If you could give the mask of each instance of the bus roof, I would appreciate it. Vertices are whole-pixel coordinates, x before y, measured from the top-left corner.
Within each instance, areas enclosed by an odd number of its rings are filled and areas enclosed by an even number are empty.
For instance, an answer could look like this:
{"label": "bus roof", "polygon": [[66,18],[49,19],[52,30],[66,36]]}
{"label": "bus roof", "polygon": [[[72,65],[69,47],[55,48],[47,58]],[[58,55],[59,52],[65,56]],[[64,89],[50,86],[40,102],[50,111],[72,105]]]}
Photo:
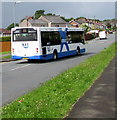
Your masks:
{"label": "bus roof", "polygon": [[[39,29],[41,31],[57,31],[61,28],[63,32],[64,30],[65,32],[66,27],[15,27],[16,28],[12,28],[12,30],[21,29],[25,28],[23,29],[30,28]],[[84,31],[84,29],[82,28],[69,28],[68,26],[67,31]]]}
{"label": "bus roof", "polygon": [[[64,30],[65,32],[66,27],[43,27],[38,28],[41,30],[39,31],[57,31],[61,28],[63,32]],[[67,31],[84,31],[84,29],[82,28],[67,28]]]}

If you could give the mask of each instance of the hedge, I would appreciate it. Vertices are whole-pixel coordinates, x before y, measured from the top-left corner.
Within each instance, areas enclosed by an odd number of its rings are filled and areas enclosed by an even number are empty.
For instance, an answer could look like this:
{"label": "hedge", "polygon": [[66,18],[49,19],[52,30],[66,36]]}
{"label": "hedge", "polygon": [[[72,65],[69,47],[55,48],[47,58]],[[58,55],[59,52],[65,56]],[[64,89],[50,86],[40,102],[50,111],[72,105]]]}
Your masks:
{"label": "hedge", "polygon": [[9,41],[11,41],[11,36],[3,36],[5,37],[0,37],[0,42]]}

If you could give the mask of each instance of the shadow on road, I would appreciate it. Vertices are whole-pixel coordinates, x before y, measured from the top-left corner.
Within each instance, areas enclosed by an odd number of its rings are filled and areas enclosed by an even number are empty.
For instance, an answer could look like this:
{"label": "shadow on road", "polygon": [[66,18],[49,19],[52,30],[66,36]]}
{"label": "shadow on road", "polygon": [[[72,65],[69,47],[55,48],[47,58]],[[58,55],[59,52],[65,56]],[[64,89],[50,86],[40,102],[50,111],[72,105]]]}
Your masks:
{"label": "shadow on road", "polygon": [[40,62],[40,64],[54,62],[63,61],[76,58],[83,56],[94,54],[96,53],[83,53],[85,54],[74,55],[61,58],[60,58],[56,60],[34,60],[30,62],[28,61],[23,61],[16,64],[30,64],[28,63],[35,64],[39,64]]}

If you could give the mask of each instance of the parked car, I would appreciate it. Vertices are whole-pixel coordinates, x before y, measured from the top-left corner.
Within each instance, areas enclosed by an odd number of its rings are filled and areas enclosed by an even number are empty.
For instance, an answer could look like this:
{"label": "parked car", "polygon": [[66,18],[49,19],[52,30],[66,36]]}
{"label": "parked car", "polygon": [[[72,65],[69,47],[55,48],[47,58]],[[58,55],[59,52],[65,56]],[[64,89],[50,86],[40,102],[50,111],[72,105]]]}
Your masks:
{"label": "parked car", "polygon": [[103,39],[107,39],[107,36],[106,31],[101,31],[100,30],[99,35],[100,40]]}

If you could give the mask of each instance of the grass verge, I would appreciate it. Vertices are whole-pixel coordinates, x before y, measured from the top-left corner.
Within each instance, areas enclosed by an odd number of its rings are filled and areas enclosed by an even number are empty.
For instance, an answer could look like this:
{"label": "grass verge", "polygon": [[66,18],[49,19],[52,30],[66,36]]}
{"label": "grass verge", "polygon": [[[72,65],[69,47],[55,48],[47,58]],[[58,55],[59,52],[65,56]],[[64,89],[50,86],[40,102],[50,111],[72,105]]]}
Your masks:
{"label": "grass verge", "polygon": [[10,56],[11,52],[12,51],[9,51],[5,52],[0,52],[0,55],[5,55],[3,56],[1,56],[0,60],[1,59],[7,59],[11,58],[11,54]]}
{"label": "grass verge", "polygon": [[7,59],[11,58],[11,55],[7,55],[7,56],[2,57],[2,59]]}
{"label": "grass verge", "polygon": [[11,51],[7,51],[9,52],[0,52],[0,55],[11,54]]}
{"label": "grass verge", "polygon": [[91,86],[94,82],[101,74],[105,68],[113,58],[115,55],[115,44],[112,44],[111,46],[105,49],[101,52],[95,56],[91,57],[82,63],[75,67],[70,69],[46,82],[40,87],[19,98],[10,104],[7,105],[3,107],[2,112],[2,118],[63,118],[65,117],[72,106],[80,97],[84,95],[84,94]]}

